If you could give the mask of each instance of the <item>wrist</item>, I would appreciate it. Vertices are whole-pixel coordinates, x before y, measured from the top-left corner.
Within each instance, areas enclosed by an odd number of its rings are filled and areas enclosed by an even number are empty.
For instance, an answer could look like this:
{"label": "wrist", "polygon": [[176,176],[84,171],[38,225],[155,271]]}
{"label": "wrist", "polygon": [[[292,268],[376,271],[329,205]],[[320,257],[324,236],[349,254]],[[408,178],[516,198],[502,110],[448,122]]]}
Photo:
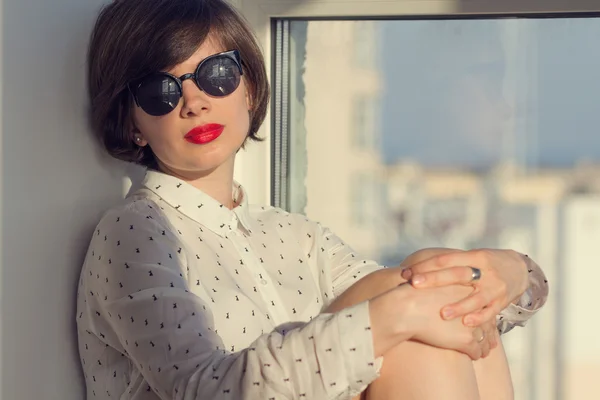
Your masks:
{"label": "wrist", "polygon": [[375,352],[376,357],[382,356],[389,350],[402,342],[411,339],[414,335],[414,325],[411,317],[414,306],[414,302],[410,293],[413,291],[409,284],[403,284],[398,287],[381,295],[374,298],[369,301],[369,308]]}
{"label": "wrist", "polygon": [[520,258],[522,269],[521,267],[520,273],[521,278],[519,287],[517,289],[517,293],[513,297],[512,301],[513,303],[517,302],[524,293],[525,293],[529,286],[529,274],[532,269],[531,264],[532,260],[528,256],[528,255],[516,252],[517,256]]}

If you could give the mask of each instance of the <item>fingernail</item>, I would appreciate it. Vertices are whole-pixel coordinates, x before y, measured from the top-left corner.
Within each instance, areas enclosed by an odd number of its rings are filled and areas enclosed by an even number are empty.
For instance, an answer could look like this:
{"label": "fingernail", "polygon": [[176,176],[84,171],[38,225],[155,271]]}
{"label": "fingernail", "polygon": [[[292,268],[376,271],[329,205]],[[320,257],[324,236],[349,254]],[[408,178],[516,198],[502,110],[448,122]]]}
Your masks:
{"label": "fingernail", "polygon": [[473,326],[474,324],[474,320],[471,318],[465,318],[465,322],[464,320],[465,325],[469,326]]}
{"label": "fingernail", "polygon": [[443,310],[442,314],[445,319],[449,319],[450,318],[454,315],[454,311],[451,309],[446,309],[444,310]]}
{"label": "fingernail", "polygon": [[402,277],[407,280],[412,276],[412,272],[410,268],[407,268],[403,270],[401,274]]}
{"label": "fingernail", "polygon": [[416,285],[417,285],[421,284],[425,282],[425,277],[422,275],[417,275],[412,278],[412,283]]}

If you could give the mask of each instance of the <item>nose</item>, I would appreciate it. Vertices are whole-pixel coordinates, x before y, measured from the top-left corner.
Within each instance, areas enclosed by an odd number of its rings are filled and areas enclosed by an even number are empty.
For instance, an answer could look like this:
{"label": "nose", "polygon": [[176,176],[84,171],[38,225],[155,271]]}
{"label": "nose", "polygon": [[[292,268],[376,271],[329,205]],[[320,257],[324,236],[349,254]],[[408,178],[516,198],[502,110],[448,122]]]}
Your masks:
{"label": "nose", "polygon": [[192,79],[188,79],[182,82],[182,98],[183,104],[181,110],[181,117],[186,118],[197,116],[210,109],[210,98],[202,91],[199,88]]}

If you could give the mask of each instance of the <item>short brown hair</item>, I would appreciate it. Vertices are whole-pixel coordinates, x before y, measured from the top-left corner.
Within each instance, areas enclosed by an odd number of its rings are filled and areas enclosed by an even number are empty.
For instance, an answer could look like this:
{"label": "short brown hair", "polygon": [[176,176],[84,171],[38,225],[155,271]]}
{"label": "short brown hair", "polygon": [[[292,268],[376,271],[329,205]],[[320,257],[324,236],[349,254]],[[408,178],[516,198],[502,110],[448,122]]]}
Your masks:
{"label": "short brown hair", "polygon": [[257,132],[265,117],[269,99],[269,87],[262,53],[252,32],[244,18],[231,6],[223,0],[116,0],[102,9],[92,32],[88,53],[88,90],[90,102],[90,123],[93,130],[112,157],[156,168],[155,156],[149,146],[141,147],[135,145],[131,132],[132,120],[132,98],[127,87],[128,83],[151,73],[170,69],[191,57],[209,35],[227,50],[238,49],[241,55],[244,74],[251,100],[250,125],[247,139],[258,140]]}

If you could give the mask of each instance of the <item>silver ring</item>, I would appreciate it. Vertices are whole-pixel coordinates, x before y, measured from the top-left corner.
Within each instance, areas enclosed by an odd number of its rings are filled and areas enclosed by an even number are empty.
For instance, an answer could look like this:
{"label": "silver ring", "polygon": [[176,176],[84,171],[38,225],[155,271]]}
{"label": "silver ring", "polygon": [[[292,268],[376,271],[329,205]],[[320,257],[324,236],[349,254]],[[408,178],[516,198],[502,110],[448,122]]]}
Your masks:
{"label": "silver ring", "polygon": [[476,281],[480,280],[481,276],[481,271],[479,268],[471,267],[470,267],[472,271],[471,280],[472,281]]}
{"label": "silver ring", "polygon": [[476,341],[479,343],[481,343],[485,338],[485,332],[482,332],[482,335],[480,339]]}

